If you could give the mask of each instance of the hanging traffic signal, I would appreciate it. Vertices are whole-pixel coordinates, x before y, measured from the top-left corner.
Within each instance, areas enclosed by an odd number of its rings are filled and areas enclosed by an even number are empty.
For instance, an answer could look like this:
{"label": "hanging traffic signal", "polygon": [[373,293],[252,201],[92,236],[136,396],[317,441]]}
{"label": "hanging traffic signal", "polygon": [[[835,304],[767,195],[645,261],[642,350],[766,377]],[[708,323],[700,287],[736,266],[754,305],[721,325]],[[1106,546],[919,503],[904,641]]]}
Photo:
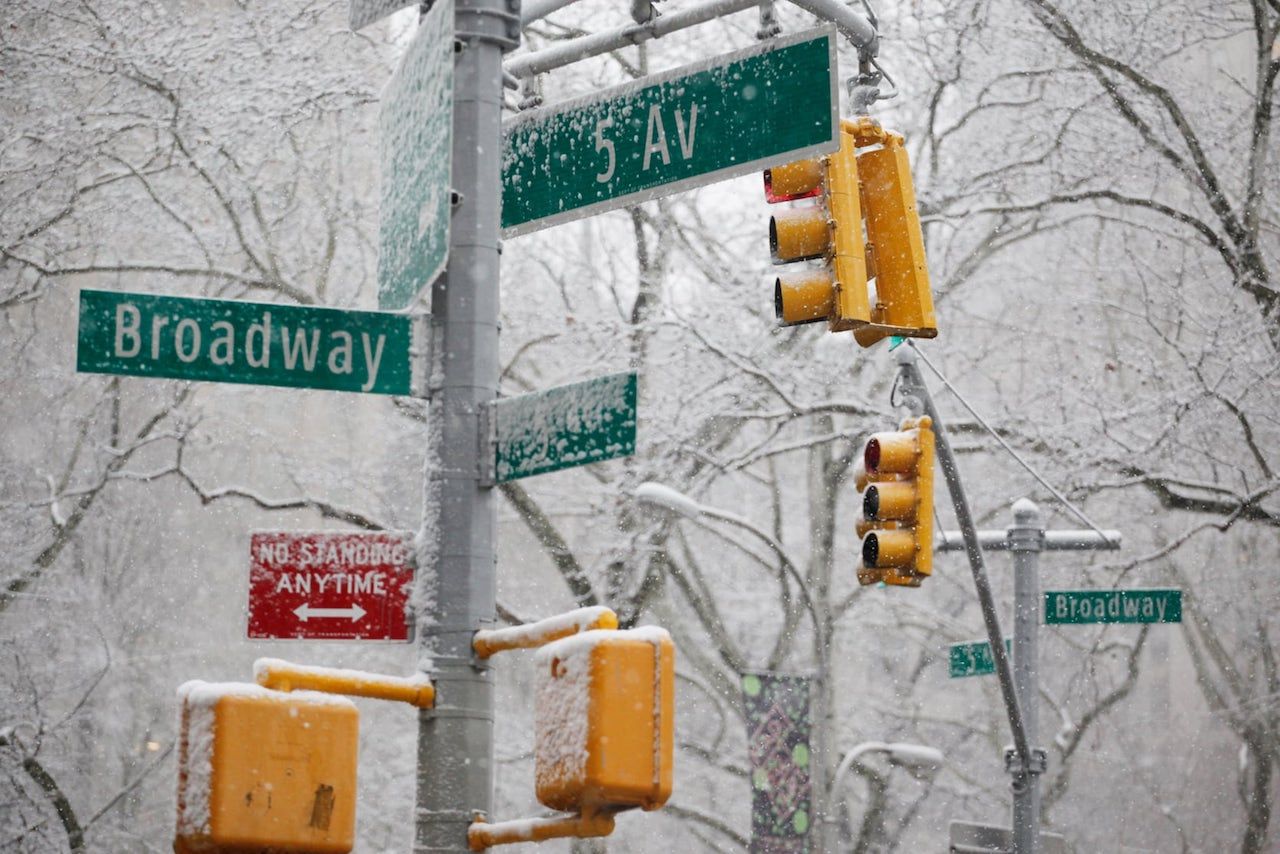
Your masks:
{"label": "hanging traffic signal", "polygon": [[847,331],[870,321],[870,308],[867,301],[867,275],[853,135],[842,132],[840,148],[827,157],[794,162],[765,171],[766,199],[772,203],[820,196],[820,202],[796,207],[771,217],[769,230],[771,255],[776,264],[822,259],[822,266],[777,275],[774,282],[775,310],[780,323],[787,326],[828,320],[830,331]]}
{"label": "hanging traffic signal", "polygon": [[886,336],[934,337],[937,333],[922,236],[907,156],[901,135],[886,131],[868,117],[841,122],[840,149],[826,157],[793,162],[765,171],[766,201],[773,203],[820,197],[819,203],[797,206],[770,219],[770,249],[775,264],[821,259],[821,264],[775,277],[775,312],[782,326],[827,320],[832,332],[853,330],[859,345],[870,346]]}
{"label": "hanging traffic signal", "polygon": [[901,586],[919,586],[923,578],[931,575],[935,441],[930,418],[924,416],[904,420],[899,431],[873,434],[864,445],[862,464],[855,475],[863,507],[856,527],[861,540],[861,567],[857,573],[859,582],[864,585],[879,582]]}
{"label": "hanging traffic signal", "polygon": [[537,800],[549,808],[589,814],[608,813],[635,807],[651,810],[662,807],[672,791],[674,715],[674,646],[667,632],[654,626],[637,629],[588,631],[541,647],[535,659],[538,670],[535,722],[535,780]]}

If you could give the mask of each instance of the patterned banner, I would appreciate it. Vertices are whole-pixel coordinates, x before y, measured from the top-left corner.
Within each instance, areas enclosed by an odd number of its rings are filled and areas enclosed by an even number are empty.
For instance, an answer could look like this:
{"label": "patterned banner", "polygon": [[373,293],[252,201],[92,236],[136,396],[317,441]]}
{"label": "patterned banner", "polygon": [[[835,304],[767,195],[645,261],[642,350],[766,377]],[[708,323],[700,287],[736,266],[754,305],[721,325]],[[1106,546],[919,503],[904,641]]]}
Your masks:
{"label": "patterned banner", "polygon": [[744,674],[742,683],[748,728],[748,747],[753,793],[751,854],[804,854],[809,850],[808,837],[811,815],[810,738],[810,677],[762,673]]}

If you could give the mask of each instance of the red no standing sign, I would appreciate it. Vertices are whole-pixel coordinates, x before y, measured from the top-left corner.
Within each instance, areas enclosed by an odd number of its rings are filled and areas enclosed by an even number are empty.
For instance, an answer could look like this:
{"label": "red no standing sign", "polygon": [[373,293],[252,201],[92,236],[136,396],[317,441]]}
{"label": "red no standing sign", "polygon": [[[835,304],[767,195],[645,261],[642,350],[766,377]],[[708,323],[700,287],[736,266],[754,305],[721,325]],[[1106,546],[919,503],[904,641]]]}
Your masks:
{"label": "red no standing sign", "polygon": [[251,535],[248,636],[255,639],[295,639],[409,641],[411,620],[407,609],[414,574],[412,535],[404,532],[350,533],[306,532],[259,532]]}

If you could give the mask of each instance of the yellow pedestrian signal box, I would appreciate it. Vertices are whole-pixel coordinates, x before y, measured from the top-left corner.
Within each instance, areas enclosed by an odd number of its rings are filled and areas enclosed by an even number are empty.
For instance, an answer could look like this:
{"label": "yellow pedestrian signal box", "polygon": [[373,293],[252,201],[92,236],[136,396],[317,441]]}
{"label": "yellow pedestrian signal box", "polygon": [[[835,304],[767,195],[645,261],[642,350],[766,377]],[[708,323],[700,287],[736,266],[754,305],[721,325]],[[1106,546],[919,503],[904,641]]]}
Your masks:
{"label": "yellow pedestrian signal box", "polygon": [[231,683],[214,684],[195,681],[180,687],[181,715],[179,739],[177,828],[173,848],[179,854],[202,852],[306,854],[346,854],[354,846],[358,712],[349,699],[311,692],[280,693],[251,684]]}
{"label": "yellow pedestrian signal box", "polygon": [[651,810],[662,807],[672,792],[674,713],[674,646],[667,632],[654,626],[637,629],[590,631],[543,646],[536,655],[537,679],[535,748],[536,796],[542,804],[553,809],[592,814],[636,807]]}
{"label": "yellow pedestrian signal box", "polygon": [[885,130],[869,117],[841,121],[841,148],[829,156],[784,164],[765,171],[766,200],[772,203],[819,197],[819,202],[800,205],[770,218],[770,254],[777,265],[821,259],[819,263],[778,275],[774,280],[775,311],[782,326],[827,320],[831,332],[853,331],[858,343],[867,347],[888,336],[935,337],[937,332],[921,229],[908,160],[901,135]]}
{"label": "yellow pedestrian signal box", "polygon": [[855,477],[861,500],[861,513],[856,530],[861,538],[861,565],[857,574],[859,582],[864,585],[880,582],[892,585],[917,587],[931,573],[932,553],[935,441],[930,417],[925,416],[903,420],[900,431],[873,434],[864,445],[863,457]]}

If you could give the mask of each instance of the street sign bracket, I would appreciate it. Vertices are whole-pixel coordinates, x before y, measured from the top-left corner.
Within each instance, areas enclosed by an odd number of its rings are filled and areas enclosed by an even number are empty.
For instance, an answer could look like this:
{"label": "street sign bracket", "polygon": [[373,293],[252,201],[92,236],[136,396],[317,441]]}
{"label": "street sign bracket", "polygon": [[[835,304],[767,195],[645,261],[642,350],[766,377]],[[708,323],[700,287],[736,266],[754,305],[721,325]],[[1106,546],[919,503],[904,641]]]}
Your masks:
{"label": "street sign bracket", "polygon": [[496,472],[497,468],[498,444],[496,408],[497,400],[486,402],[479,411],[481,444],[480,455],[478,461],[480,486],[487,488],[493,488],[497,482]]}
{"label": "street sign bracket", "polygon": [[432,315],[428,312],[418,312],[411,315],[412,323],[412,343],[410,348],[411,368],[410,396],[416,398],[430,400],[439,385],[432,385],[432,378],[435,374],[435,339]]}
{"label": "street sign bracket", "polygon": [[1011,774],[1026,773],[1040,775],[1046,774],[1047,769],[1047,752],[1041,748],[1032,748],[1029,762],[1024,766],[1016,749],[1011,745],[1005,748],[1004,756],[1006,772]]}

